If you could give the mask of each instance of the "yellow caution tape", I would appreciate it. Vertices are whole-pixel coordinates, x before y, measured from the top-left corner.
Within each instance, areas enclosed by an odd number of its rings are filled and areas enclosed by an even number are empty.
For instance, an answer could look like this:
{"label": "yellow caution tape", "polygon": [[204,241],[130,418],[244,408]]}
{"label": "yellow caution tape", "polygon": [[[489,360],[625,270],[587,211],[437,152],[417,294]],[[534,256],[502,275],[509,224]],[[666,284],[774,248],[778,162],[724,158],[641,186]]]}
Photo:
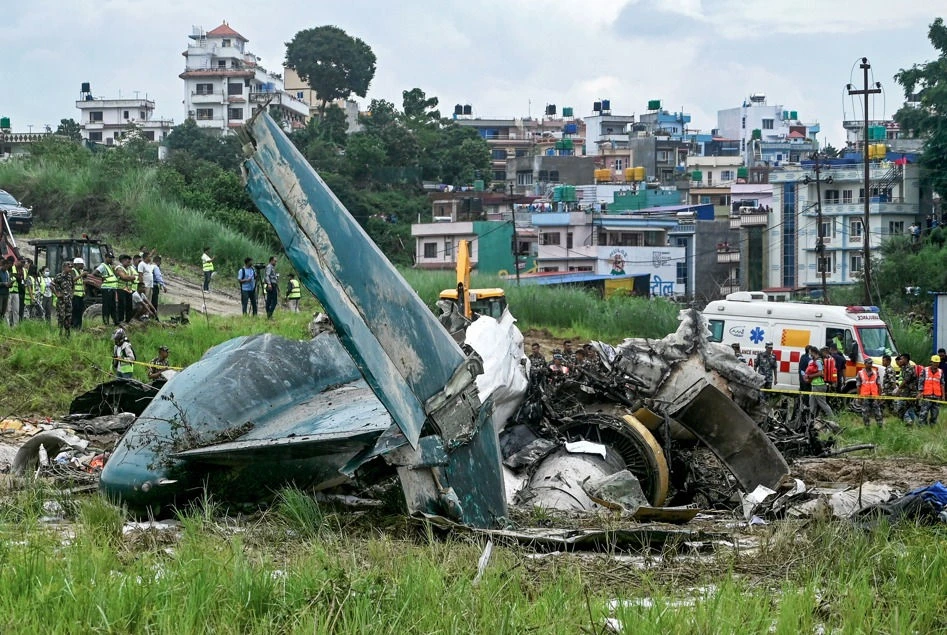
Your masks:
{"label": "yellow caution tape", "polygon": [[142,362],[113,357],[112,359],[119,362],[149,367],[150,368],[162,368],[168,370],[183,370],[184,367],[176,367]]}
{"label": "yellow caution tape", "polygon": [[[55,349],[65,350],[71,352],[75,352],[62,346],[51,344],[4,335],[0,335],[0,338],[31,345],[37,345]],[[171,370],[183,370],[184,367],[162,366],[149,363],[127,360],[123,360],[113,357],[112,359],[116,361],[124,361],[128,363],[140,365],[148,367],[159,367]],[[82,354],[86,357],[92,359],[88,354]]]}
{"label": "yellow caution tape", "polygon": [[[815,394],[825,397],[849,399],[903,401],[922,400],[937,403],[947,404],[947,401],[934,399],[930,399],[918,396],[891,396],[887,395],[871,396],[864,396],[853,393],[843,393],[815,392]],[[774,389],[760,388],[761,392],[784,394],[802,396],[807,396],[814,393],[795,390],[781,389]]]}

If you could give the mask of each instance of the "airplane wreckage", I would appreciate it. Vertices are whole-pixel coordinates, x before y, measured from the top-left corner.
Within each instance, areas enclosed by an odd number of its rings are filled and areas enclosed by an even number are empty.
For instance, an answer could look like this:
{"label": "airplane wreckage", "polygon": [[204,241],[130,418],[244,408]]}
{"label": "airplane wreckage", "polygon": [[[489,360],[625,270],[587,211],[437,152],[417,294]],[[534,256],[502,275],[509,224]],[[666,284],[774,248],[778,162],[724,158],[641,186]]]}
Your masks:
{"label": "airplane wreckage", "polygon": [[439,517],[481,529],[502,526],[512,504],[587,511],[609,501],[589,484],[638,481],[646,508],[684,499],[711,504],[711,494],[700,495],[701,471],[690,462],[698,451],[711,452],[733,486],[749,493],[761,484],[772,489],[789,470],[784,457],[759,425],[765,416],[760,391],[762,379],[722,345],[708,342],[709,332],[697,310],[682,311],[679,329],[661,340],[629,339],[615,349],[599,343],[600,369],[552,386],[540,369],[531,369],[522,351],[522,336],[507,311],[499,320],[484,316],[468,325],[462,347],[410,287],[268,115],[260,114],[243,129],[247,189],[258,207],[275,228],[300,279],[323,305],[335,329],[305,342],[270,335],[242,337],[218,345],[163,386],[120,441],[101,474],[100,491],[134,510],[158,514],[209,491],[217,500],[236,502],[260,500],[288,485],[323,490],[354,483],[369,484],[398,476],[409,513]]}

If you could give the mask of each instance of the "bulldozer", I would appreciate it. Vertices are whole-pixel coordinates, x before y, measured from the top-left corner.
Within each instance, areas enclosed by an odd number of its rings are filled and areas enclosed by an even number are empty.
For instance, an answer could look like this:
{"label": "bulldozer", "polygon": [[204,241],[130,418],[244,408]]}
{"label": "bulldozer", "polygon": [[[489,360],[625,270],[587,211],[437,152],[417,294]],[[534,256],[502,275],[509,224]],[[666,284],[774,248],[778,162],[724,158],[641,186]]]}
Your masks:
{"label": "bulldozer", "polygon": [[500,288],[488,288],[470,289],[470,278],[472,267],[470,249],[470,241],[461,239],[458,243],[456,271],[457,275],[457,287],[453,289],[444,289],[439,296],[440,300],[447,300],[455,303],[458,313],[463,315],[469,322],[483,314],[499,320],[507,306],[507,302],[504,290]]}

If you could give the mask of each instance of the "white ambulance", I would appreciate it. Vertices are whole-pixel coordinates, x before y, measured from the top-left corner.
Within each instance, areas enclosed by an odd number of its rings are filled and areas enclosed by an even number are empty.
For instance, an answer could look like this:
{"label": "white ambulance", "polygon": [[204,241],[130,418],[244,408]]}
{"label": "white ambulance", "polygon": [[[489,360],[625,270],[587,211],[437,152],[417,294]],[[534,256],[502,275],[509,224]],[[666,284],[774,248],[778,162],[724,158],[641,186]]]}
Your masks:
{"label": "white ambulance", "polygon": [[709,303],[703,312],[711,332],[711,341],[731,345],[738,342],[744,355],[751,364],[767,342],[772,342],[778,363],[777,388],[799,389],[799,360],[807,345],[829,346],[833,341],[840,345],[839,350],[846,357],[845,390],[854,390],[855,376],[865,358],[870,356],[878,366],[883,355],[897,356],[897,351],[887,326],[880,317],[878,306],[839,306],[784,302],[768,302],[762,292],[738,292],[727,295],[726,299]]}

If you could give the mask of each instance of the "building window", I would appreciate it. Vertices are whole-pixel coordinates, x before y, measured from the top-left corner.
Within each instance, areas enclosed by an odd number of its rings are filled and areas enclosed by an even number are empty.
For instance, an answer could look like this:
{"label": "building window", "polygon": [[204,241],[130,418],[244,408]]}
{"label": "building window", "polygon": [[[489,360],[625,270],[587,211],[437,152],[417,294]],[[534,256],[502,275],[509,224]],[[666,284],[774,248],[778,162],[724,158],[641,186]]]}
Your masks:
{"label": "building window", "polygon": [[741,129],[746,129],[746,118],[747,117],[743,116],[741,122]]}
{"label": "building window", "polygon": [[229,39],[223,39],[222,42],[222,47],[230,47],[231,45],[231,40]]}
{"label": "building window", "polygon": [[128,120],[129,118],[129,112],[128,110],[124,110],[123,113],[123,119]]}
{"label": "building window", "polygon": [[506,149],[499,148],[495,148],[491,150],[491,158],[494,160],[506,160],[508,154]]}
{"label": "building window", "polygon": [[850,240],[856,241],[860,241],[862,239],[863,231],[863,224],[861,220],[856,220],[854,219],[850,221],[850,230],[849,232]]}
{"label": "building window", "polygon": [[549,173],[549,181],[552,182],[559,182],[559,174],[558,170],[551,170]]}
{"label": "building window", "polygon": [[774,119],[762,119],[762,129],[768,130],[772,130],[774,127]]}
{"label": "building window", "polygon": [[834,219],[830,219],[822,222],[821,227],[821,236],[826,239],[830,239],[834,236],[835,228],[834,223]]}
{"label": "building window", "polygon": [[527,150],[523,148],[519,148],[515,150],[515,156],[518,157],[525,157],[527,154]]}
{"label": "building window", "polygon": [[228,84],[228,95],[243,95],[243,84],[240,82],[232,82]]}
{"label": "building window", "polygon": [[614,168],[616,171],[620,171],[624,168],[624,163],[623,159],[616,159],[614,163]]}
{"label": "building window", "polygon": [[676,239],[676,246],[678,247],[682,247],[686,248],[687,246],[687,240],[688,239],[679,237],[677,238]]}
{"label": "building window", "polygon": [[545,267],[540,267],[540,272],[550,273],[553,272],[558,272],[559,270],[558,266],[543,266]]}
{"label": "building window", "polygon": [[831,189],[824,192],[825,203],[829,205],[838,204],[839,202],[839,190]]}
{"label": "building window", "polygon": [[567,232],[567,239],[566,248],[569,249],[573,249],[573,233],[571,232]]}
{"label": "building window", "polygon": [[668,152],[666,151],[658,151],[657,154],[657,161],[662,163],[667,161],[668,159]]}
{"label": "building window", "polygon": [[213,108],[198,108],[196,111],[196,120],[209,120],[213,119]]}
{"label": "building window", "polygon": [[102,131],[89,131],[89,140],[95,142],[102,142]]}
{"label": "building window", "polygon": [[89,122],[103,122],[103,111],[89,111]]}
{"label": "building window", "polygon": [[818,259],[818,272],[820,273],[824,272],[827,274],[835,274],[835,267],[836,253],[832,252]]}
{"label": "building window", "polygon": [[730,181],[734,179],[734,172],[731,170],[722,170],[720,176],[721,181]]}
{"label": "building window", "polygon": [[842,202],[845,204],[851,204],[853,201],[853,190],[842,190]]}
{"label": "building window", "polygon": [[889,234],[894,235],[904,234],[904,221],[889,221]]}
{"label": "building window", "polygon": [[506,170],[494,170],[493,175],[493,181],[506,181]]}
{"label": "building window", "polygon": [[688,270],[686,262],[676,262],[676,283],[686,286],[688,278]]}
{"label": "building window", "polygon": [[228,119],[233,120],[243,120],[243,108],[228,108]]}
{"label": "building window", "polygon": [[209,95],[213,94],[213,83],[197,83],[195,89],[195,93],[198,95]]}
{"label": "building window", "polygon": [[533,185],[533,173],[530,171],[517,171],[517,185]]}
{"label": "building window", "polygon": [[711,186],[713,182],[713,172],[708,170],[707,175],[707,186]]}
{"label": "building window", "polygon": [[560,245],[560,232],[546,232],[540,234],[540,244],[545,245]]}
{"label": "building window", "polygon": [[217,60],[217,67],[220,68],[226,68],[226,60]]}
{"label": "building window", "polygon": [[854,254],[850,256],[850,272],[855,273],[862,272],[863,268],[863,256]]}
{"label": "building window", "polygon": [[432,259],[437,257],[437,244],[433,242],[424,242],[423,245],[423,250],[424,258]]}

